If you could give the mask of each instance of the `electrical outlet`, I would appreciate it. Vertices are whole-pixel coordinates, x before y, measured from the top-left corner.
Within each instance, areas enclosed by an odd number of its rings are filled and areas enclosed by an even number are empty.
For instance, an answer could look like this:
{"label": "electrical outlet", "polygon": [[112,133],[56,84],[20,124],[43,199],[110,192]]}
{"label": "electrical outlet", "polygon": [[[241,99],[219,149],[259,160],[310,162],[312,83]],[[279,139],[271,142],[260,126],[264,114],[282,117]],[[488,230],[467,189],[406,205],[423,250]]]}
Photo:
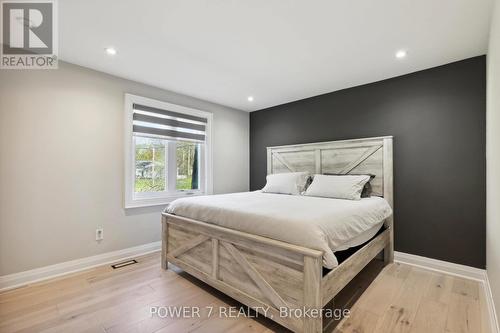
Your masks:
{"label": "electrical outlet", "polygon": [[100,241],[103,240],[103,228],[97,228],[96,230],[95,237],[96,241]]}

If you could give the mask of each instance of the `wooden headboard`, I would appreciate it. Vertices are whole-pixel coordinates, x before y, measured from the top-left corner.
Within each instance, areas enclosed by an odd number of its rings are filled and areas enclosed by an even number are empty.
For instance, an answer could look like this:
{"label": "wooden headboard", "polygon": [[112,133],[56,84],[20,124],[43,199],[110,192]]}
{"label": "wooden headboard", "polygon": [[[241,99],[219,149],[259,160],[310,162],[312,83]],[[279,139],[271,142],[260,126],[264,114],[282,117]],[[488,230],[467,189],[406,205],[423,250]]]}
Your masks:
{"label": "wooden headboard", "polygon": [[376,176],[371,182],[372,188],[372,195],[383,196],[392,206],[393,194],[393,173],[392,136],[381,137],[303,144],[271,147],[267,148],[267,174],[291,172],[307,171],[313,174],[323,174],[327,173],[338,174],[371,174]]}

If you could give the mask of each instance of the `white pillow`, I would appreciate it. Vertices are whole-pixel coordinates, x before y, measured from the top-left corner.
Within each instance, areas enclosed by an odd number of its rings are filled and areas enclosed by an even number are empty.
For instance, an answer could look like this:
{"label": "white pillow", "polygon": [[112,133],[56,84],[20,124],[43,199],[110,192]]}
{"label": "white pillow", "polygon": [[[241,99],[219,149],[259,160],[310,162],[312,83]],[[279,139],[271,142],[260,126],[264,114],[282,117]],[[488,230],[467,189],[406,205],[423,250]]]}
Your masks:
{"label": "white pillow", "polygon": [[333,198],[355,200],[360,200],[362,191],[365,185],[370,179],[370,175],[318,175],[320,174],[314,176],[313,182],[308,187],[305,193],[306,196],[312,196]]}
{"label": "white pillow", "polygon": [[266,184],[262,191],[262,192],[298,195],[303,191],[309,176],[309,172],[292,172],[294,173],[289,173],[271,174],[266,177]]}

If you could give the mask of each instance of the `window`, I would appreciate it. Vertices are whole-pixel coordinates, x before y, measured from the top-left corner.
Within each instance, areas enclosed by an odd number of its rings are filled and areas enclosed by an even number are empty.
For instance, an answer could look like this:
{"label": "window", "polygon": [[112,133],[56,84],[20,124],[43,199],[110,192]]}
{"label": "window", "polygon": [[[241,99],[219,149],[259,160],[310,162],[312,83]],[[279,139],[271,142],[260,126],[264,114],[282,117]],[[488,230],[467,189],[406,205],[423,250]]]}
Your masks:
{"label": "window", "polygon": [[166,159],[168,148],[168,141],[159,139],[155,139],[137,136],[134,136],[135,154],[135,193],[162,192],[168,190],[166,167]]}
{"label": "window", "polygon": [[125,207],[129,208],[165,204],[179,197],[194,195],[211,194],[212,190],[211,163],[211,138],[212,114],[202,111],[132,95],[126,93],[125,98],[126,115],[125,120]]}

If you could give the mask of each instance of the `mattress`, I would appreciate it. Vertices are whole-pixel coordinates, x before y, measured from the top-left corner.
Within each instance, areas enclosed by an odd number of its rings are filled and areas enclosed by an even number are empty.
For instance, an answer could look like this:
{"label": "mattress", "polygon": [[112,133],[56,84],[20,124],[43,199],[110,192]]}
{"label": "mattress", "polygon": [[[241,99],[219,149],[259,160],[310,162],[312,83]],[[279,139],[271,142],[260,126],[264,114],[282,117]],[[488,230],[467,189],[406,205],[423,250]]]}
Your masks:
{"label": "mattress", "polygon": [[256,192],[249,192],[193,197],[177,199],[168,205],[166,212],[232,229],[266,237],[313,249],[323,251],[323,266],[331,270],[338,265],[334,252],[364,243],[376,234],[382,225],[384,220],[392,214],[392,209],[385,199],[378,197],[363,198],[359,200],[350,200],[266,193]]}

